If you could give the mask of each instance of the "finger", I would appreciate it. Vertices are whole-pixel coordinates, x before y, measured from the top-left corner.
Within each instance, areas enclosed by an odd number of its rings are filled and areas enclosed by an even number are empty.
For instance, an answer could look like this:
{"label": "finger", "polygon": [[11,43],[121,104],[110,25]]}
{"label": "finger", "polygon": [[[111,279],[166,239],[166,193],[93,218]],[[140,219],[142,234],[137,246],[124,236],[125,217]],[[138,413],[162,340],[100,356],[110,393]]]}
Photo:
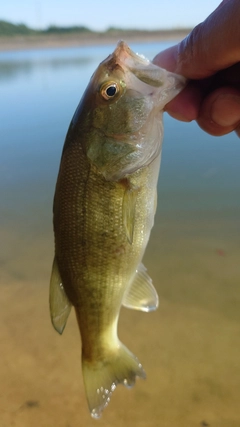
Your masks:
{"label": "finger", "polygon": [[224,87],[215,90],[206,97],[203,102],[201,107],[197,121],[200,127],[207,132],[213,135],[218,136],[223,135],[229,133],[234,130],[239,134],[240,124],[240,90],[230,87]]}
{"label": "finger", "polygon": [[236,133],[239,138],[240,138],[240,124],[235,130]]}
{"label": "finger", "polygon": [[[153,60],[155,64],[174,72],[181,74],[190,79],[202,79],[210,76],[221,70],[227,68],[240,61],[240,51],[239,47],[240,37],[240,28],[239,24],[240,8],[240,0],[225,0],[219,6],[204,22],[195,27],[187,37],[178,44],[169,48],[155,56]],[[221,38],[219,33],[221,28]]]}
{"label": "finger", "polygon": [[178,45],[175,45],[157,54],[154,58],[152,62],[157,65],[168,70],[169,71],[174,72],[176,68],[178,51]]}
{"label": "finger", "polygon": [[203,93],[200,86],[195,84],[194,82],[189,82],[189,84],[171,101],[165,106],[165,110],[174,118],[182,121],[189,122],[193,120],[196,120],[199,115],[200,106],[202,101]]}
{"label": "finger", "polygon": [[[172,60],[176,60],[175,72],[182,74],[187,78],[200,79],[213,75],[218,71],[231,66],[240,60],[240,51],[239,47],[240,33],[239,21],[240,11],[240,2],[237,0],[228,0],[227,2],[223,2],[204,22],[195,27],[191,33],[177,46],[177,53],[173,52]],[[219,33],[221,29],[221,38]]]}
{"label": "finger", "polygon": [[220,8],[225,4],[230,1],[228,0],[222,0],[222,1],[217,7],[215,10],[219,9]]}

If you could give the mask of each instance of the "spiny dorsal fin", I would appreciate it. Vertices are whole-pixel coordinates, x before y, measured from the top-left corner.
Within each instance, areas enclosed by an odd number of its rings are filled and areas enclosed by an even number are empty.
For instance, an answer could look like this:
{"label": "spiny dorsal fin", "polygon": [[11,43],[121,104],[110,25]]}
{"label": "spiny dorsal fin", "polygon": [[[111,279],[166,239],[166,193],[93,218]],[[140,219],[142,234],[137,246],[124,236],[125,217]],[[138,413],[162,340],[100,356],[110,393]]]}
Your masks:
{"label": "spiny dorsal fin", "polygon": [[123,225],[124,225],[127,238],[130,244],[132,244],[133,240],[134,229],[135,217],[135,211],[136,203],[138,192],[138,188],[130,187],[128,187],[125,191],[123,199],[122,211],[123,219]]}
{"label": "spiny dorsal fin", "polygon": [[54,258],[51,277],[50,282],[50,296],[49,294],[50,310],[51,320],[54,327],[56,331],[60,334],[62,334],[66,324],[71,308],[71,304],[67,297],[64,289],[56,260],[56,258]]}
{"label": "spiny dorsal fin", "polygon": [[129,289],[126,293],[123,300],[123,306],[129,308],[143,311],[147,312],[155,310],[158,306],[159,301],[157,293],[152,283],[152,281],[148,274],[147,275],[146,269],[143,264],[140,264],[136,272],[134,280]]}

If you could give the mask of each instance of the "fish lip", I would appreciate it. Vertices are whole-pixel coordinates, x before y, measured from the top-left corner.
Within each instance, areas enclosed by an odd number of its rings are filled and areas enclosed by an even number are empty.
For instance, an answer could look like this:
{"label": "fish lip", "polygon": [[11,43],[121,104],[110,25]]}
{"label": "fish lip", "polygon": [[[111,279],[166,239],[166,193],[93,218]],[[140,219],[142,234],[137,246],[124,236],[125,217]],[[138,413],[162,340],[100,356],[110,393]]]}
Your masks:
{"label": "fish lip", "polygon": [[115,57],[119,60],[124,63],[129,61],[129,59],[132,63],[132,64],[136,66],[141,64],[147,66],[145,65],[149,65],[150,61],[142,55],[140,55],[132,51],[126,42],[122,40],[121,39],[118,43],[116,48],[113,53],[114,57]]}
{"label": "fish lip", "polygon": [[145,57],[134,52],[130,48],[123,40],[119,41],[115,50],[112,55],[112,60],[116,66],[122,68],[123,72],[131,72],[136,78],[142,82],[147,84],[148,86],[152,86],[157,88],[163,85],[161,77],[161,69]]}

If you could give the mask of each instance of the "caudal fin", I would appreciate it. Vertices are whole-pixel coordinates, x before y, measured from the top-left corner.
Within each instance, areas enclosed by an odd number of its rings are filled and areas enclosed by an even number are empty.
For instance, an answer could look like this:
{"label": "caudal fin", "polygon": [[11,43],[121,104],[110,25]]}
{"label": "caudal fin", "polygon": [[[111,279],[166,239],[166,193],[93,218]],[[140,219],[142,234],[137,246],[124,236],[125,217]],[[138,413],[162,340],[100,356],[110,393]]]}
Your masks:
{"label": "caudal fin", "polygon": [[112,353],[108,358],[96,363],[91,363],[83,359],[82,362],[83,376],[89,408],[92,418],[100,418],[103,410],[108,404],[113,392],[118,384],[121,383],[127,387],[131,387],[135,384],[135,380],[137,376],[142,378],[146,377],[144,370],[138,360],[124,345],[119,342],[119,346],[114,353]]}

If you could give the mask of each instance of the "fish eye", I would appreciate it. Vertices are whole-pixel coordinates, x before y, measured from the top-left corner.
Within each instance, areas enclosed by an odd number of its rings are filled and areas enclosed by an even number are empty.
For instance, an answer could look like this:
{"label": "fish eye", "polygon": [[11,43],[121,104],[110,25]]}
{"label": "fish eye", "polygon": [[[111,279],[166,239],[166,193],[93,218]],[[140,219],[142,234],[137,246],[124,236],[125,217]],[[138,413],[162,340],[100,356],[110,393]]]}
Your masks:
{"label": "fish eye", "polygon": [[108,100],[112,98],[119,92],[119,88],[117,83],[113,82],[107,82],[109,83],[104,83],[101,88],[100,92],[104,99]]}
{"label": "fish eye", "polygon": [[112,85],[108,87],[105,92],[106,92],[107,96],[111,97],[115,95],[117,90],[115,85]]}

